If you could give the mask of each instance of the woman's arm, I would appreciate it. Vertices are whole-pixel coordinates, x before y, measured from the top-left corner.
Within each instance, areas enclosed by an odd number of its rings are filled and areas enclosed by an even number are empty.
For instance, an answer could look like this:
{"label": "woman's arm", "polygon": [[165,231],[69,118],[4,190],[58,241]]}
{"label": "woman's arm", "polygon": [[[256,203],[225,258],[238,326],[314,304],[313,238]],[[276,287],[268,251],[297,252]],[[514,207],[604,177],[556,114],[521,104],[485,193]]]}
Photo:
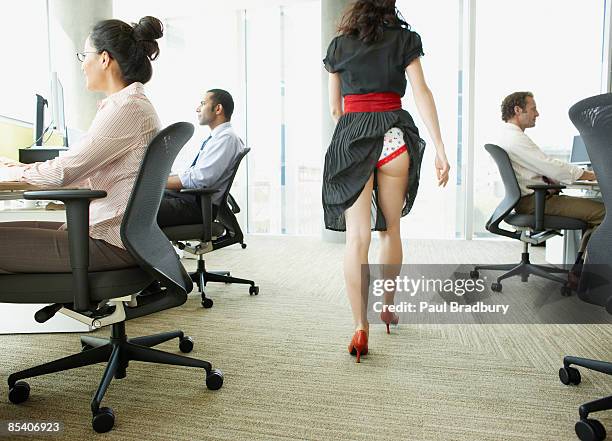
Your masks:
{"label": "woman's arm", "polygon": [[328,86],[329,98],[329,106],[332,119],[337,123],[340,118],[343,114],[341,91],[340,73],[330,73],[329,76]]}
{"label": "woman's arm", "polygon": [[48,161],[25,165],[21,180],[42,187],[60,187],[75,184],[87,178],[93,173],[104,168],[136,146],[143,140],[145,135],[156,132],[155,121],[151,115],[145,115],[136,102],[128,102],[118,107],[109,104],[107,108],[99,110],[89,130],[78,144],[74,145],[63,155]]}
{"label": "woman's arm", "polygon": [[419,114],[425,123],[436,148],[436,155],[435,166],[438,179],[438,185],[446,186],[449,176],[450,166],[446,157],[445,148],[442,139],[439,124],[438,116],[433,95],[426,83],[419,58],[415,58],[406,68],[406,72],[408,76]]}

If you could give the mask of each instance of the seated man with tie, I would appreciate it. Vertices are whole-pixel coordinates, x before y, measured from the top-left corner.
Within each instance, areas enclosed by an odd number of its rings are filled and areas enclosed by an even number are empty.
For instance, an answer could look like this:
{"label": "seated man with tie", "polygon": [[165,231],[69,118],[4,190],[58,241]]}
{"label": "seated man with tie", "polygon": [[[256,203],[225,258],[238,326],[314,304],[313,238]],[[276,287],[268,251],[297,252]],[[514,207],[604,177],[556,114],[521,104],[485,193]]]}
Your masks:
{"label": "seated man with tie", "polygon": [[167,189],[161,203],[158,215],[158,224],[163,227],[168,226],[189,224],[202,222],[202,214],[198,196],[180,193],[181,188],[199,188],[203,187],[220,190],[212,196],[213,208],[213,216],[215,216],[223,194],[229,184],[233,167],[238,156],[244,150],[244,144],[234,131],[230,122],[234,107],[233,97],[227,91],[220,89],[210,89],[196,109],[199,125],[208,125],[211,130],[210,136],[204,141],[189,167],[168,178]]}
{"label": "seated man with tie", "polygon": [[[528,185],[548,183],[572,183],[578,180],[597,180],[593,172],[550,157],[543,152],[524,132],[526,128],[531,128],[535,126],[536,119],[539,115],[533,95],[529,92],[515,92],[504,99],[501,108],[502,118],[504,122],[498,144],[502,148],[508,153],[521,191],[522,197],[516,208],[517,212],[524,214],[533,214],[535,210],[535,197],[533,191],[528,189]],[[581,260],[591,233],[603,220],[605,213],[604,203],[584,198],[555,194],[549,194],[545,206],[545,214],[569,217],[583,220],[588,223],[589,229],[583,236],[577,262]]]}

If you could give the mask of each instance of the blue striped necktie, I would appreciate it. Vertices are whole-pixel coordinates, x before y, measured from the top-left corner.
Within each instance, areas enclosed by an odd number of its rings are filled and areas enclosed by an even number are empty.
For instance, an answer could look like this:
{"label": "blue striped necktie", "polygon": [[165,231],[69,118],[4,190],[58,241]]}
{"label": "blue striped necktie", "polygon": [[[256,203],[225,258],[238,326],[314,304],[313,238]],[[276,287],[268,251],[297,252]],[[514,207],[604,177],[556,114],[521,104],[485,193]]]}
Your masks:
{"label": "blue striped necktie", "polygon": [[204,147],[207,143],[212,137],[212,135],[210,135],[203,143],[200,148],[194,160],[191,165],[192,168],[196,163]]}

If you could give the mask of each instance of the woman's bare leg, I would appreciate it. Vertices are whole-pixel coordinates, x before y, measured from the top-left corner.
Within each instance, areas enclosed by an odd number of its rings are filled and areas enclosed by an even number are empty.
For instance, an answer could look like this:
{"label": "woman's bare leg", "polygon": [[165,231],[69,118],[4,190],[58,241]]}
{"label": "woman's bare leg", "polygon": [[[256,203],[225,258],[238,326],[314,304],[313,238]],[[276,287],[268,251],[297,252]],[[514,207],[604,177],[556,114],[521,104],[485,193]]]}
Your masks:
{"label": "woman's bare leg", "polygon": [[344,273],[346,290],[352,310],[356,330],[362,330],[369,331],[367,316],[368,282],[369,277],[368,260],[368,253],[371,240],[371,200],[373,188],[373,174],[368,180],[356,202],[345,212],[346,228],[346,246],[344,260]]}
{"label": "woman's bare leg", "polygon": [[[379,168],[377,176],[378,188],[378,203],[386,219],[387,230],[379,232],[380,243],[379,256],[379,264],[383,265],[383,278],[388,279],[394,279],[399,275],[403,258],[402,246],[400,232],[400,222],[401,212],[405,202],[410,162],[408,153],[404,152]],[[385,291],[384,300],[385,305],[394,303],[395,290]]]}

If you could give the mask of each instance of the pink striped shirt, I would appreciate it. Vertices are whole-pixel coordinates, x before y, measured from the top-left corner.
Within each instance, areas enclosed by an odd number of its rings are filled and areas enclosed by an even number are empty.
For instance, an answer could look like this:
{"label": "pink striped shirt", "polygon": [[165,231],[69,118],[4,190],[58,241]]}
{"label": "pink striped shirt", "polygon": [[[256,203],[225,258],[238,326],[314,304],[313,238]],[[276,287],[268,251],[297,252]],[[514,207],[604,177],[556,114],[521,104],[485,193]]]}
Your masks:
{"label": "pink striped shirt", "polygon": [[156,111],[145,95],[143,85],[137,81],[100,101],[98,111],[89,129],[79,144],[73,146],[63,155],[52,160],[32,164],[24,167],[21,180],[43,188],[78,187],[107,191],[107,197],[93,200],[90,206],[89,236],[95,239],[101,239],[112,245],[125,249],[120,237],[120,228],[123,217],[146,147],[160,129],[160,123]]}

